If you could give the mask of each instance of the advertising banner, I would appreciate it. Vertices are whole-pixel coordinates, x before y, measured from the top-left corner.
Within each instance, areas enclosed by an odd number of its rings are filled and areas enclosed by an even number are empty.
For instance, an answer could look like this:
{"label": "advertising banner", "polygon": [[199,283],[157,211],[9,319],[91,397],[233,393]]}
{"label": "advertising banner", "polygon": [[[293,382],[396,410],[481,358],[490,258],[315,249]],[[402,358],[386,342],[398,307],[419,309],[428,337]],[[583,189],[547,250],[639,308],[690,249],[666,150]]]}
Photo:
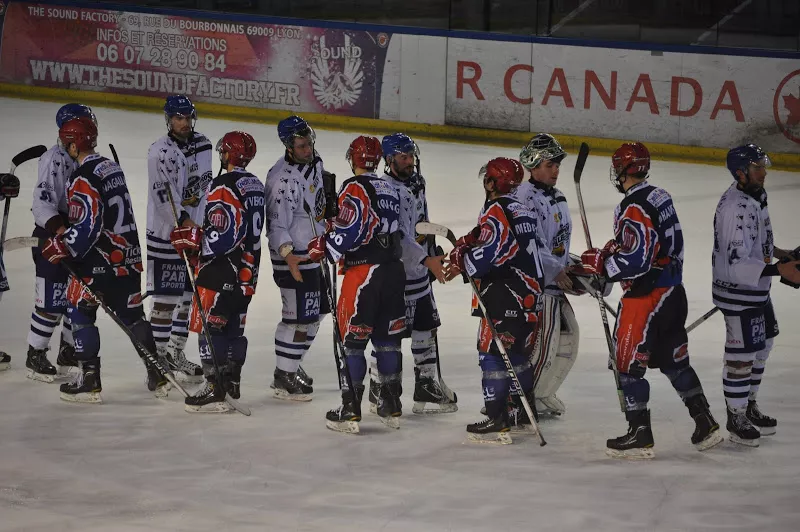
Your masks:
{"label": "advertising banner", "polygon": [[32,2],[5,2],[5,26],[0,43],[0,82],[159,97],[181,92],[196,100],[224,104],[373,118],[379,117],[380,91],[386,52],[391,37],[389,33],[252,22],[240,16],[233,17],[203,18],[187,15],[159,14],[109,10],[77,5],[54,5]]}

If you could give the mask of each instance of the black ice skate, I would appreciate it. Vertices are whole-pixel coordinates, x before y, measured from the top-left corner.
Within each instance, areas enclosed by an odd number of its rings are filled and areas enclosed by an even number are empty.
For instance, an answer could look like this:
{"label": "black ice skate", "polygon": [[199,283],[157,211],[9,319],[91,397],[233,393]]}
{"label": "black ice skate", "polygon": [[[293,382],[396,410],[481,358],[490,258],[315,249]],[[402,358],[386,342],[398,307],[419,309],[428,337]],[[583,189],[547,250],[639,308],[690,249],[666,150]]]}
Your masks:
{"label": "black ice skate", "polygon": [[49,361],[46,355],[47,349],[38,350],[29,345],[26,363],[27,371],[27,378],[37,381],[48,383],[52,383],[57,373],[56,369]]}
{"label": "black ice skate", "polygon": [[8,354],[4,352],[0,352],[0,371],[2,371],[7,370],[10,364],[11,358]]}
{"label": "black ice skate", "polygon": [[777,421],[776,419],[766,415],[761,412],[755,400],[751,401],[748,401],[748,406],[746,414],[751,423],[759,430],[761,436],[765,436],[774,435],[776,432]]}
{"label": "black ice skate", "polygon": [[369,409],[370,413],[377,414],[377,406],[379,391],[379,384],[370,375],[369,387],[368,400],[370,404]]}
{"label": "black ice skate", "polygon": [[226,413],[231,411],[232,409],[225,400],[226,393],[224,388],[219,382],[214,373],[213,368],[208,368],[205,383],[194,395],[185,398],[185,410],[190,413]]}
{"label": "black ice skate", "polygon": [[686,404],[690,414],[696,423],[695,429],[691,437],[691,441],[699,451],[704,451],[722,442],[723,438],[719,429],[719,425],[713,417],[710,411],[708,403],[704,395],[700,394],[687,400]]}
{"label": "black ice skate", "polygon": [[729,434],[729,440],[734,443],[752,447],[759,447],[759,439],[761,434],[748,417],[746,412],[734,412],[729,409],[727,411],[727,419],[726,428]]}
{"label": "black ice skate", "polygon": [[102,389],[99,360],[97,358],[96,361],[84,362],[80,371],[73,382],[61,384],[60,389],[60,398],[65,401],[69,402],[92,403],[102,403],[102,399],[100,395]]}
{"label": "black ice skate", "polygon": [[164,354],[166,360],[169,368],[175,376],[187,383],[201,383],[203,380],[203,372],[201,366],[190,361],[186,357],[183,349],[170,342]]}
{"label": "black ice skate", "polygon": [[306,373],[302,366],[299,366],[297,373],[297,380],[303,385],[308,387],[312,387],[313,383],[313,378]]}
{"label": "black ice skate", "polygon": [[[171,386],[165,375],[148,362],[145,362],[147,373],[146,384],[149,391],[154,392],[154,395],[158,398],[164,398],[168,396],[168,393]],[[165,357],[159,355],[158,359],[162,367],[166,368],[170,367]]]}
{"label": "black ice skate", "polygon": [[398,380],[393,382],[383,383],[379,384],[378,398],[376,408],[376,412],[383,424],[390,428],[399,429],[399,417],[402,416],[402,404],[400,398],[402,391],[401,384]]}
{"label": "black ice skate", "polygon": [[513,444],[510,434],[510,429],[507,417],[503,414],[495,418],[487,418],[483,421],[467,425],[467,436],[469,441],[477,443],[487,443],[504,445]]}
{"label": "black ice skate", "polygon": [[274,390],[273,394],[275,398],[283,400],[306,402],[312,401],[313,387],[304,385],[297,378],[297,373],[290,373],[276,368],[273,375],[274,376],[273,385]]}
{"label": "black ice skate", "polygon": [[431,377],[419,377],[419,370],[415,367],[415,387],[413,397],[414,404],[411,411],[417,414],[435,414],[456,412],[458,408],[456,403],[457,399],[454,393],[452,402],[439,382]]}
{"label": "black ice skate", "polygon": [[[356,408],[352,401],[352,397],[348,390],[342,390],[342,405],[326,413],[326,427],[331,430],[351,434],[355,434],[359,433],[359,423],[362,417],[356,413]],[[365,388],[364,386],[354,385],[356,393],[356,400],[360,405]]]}
{"label": "black ice skate", "polygon": [[227,364],[223,371],[224,377],[223,381],[226,392],[234,399],[239,399],[241,395],[240,391],[241,371],[243,365],[232,360],[228,360]]}
{"label": "black ice skate", "polygon": [[649,410],[641,410],[643,411],[629,412],[625,414],[629,421],[629,430],[626,434],[617,438],[607,440],[607,445],[606,454],[614,458],[637,459],[651,459],[656,456],[653,449],[654,443],[650,422],[650,414]]}
{"label": "black ice skate", "polygon": [[68,376],[80,367],[77,360],[75,357],[75,350],[73,346],[66,342],[65,342],[62,337],[57,357],[58,375],[63,377]]}
{"label": "black ice skate", "polygon": [[[508,405],[508,420],[509,426],[512,432],[535,434],[529,417],[520,397],[513,392]],[[532,406],[537,403],[531,390],[526,397],[533,410],[534,418],[538,422],[540,413]]]}

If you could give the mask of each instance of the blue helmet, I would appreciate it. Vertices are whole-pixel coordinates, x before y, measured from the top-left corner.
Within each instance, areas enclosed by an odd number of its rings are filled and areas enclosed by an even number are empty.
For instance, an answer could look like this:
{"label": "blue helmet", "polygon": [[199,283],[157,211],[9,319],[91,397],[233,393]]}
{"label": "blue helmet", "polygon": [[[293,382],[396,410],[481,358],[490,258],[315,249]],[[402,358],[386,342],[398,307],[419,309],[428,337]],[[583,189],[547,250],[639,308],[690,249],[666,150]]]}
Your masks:
{"label": "blue helmet", "polygon": [[728,152],[726,160],[726,165],[734,178],[738,180],[736,172],[741,169],[746,175],[748,167],[751,163],[762,164],[767,167],[772,166],[769,157],[763,149],[756,144],[749,144],[733,148]]}
{"label": "blue helmet", "polygon": [[277,127],[279,139],[288,148],[293,148],[294,138],[299,137],[310,137],[313,144],[315,138],[315,134],[313,130],[303,118],[295,115],[293,115],[280,121]]}
{"label": "blue helmet", "polygon": [[168,129],[171,129],[170,120],[171,116],[180,115],[186,117],[190,117],[192,120],[192,129],[194,129],[194,125],[197,119],[197,115],[195,107],[191,100],[185,95],[178,94],[167,96],[164,106],[165,120]]}
{"label": "blue helmet", "polygon": [[76,118],[85,117],[89,117],[94,123],[96,127],[97,121],[95,116],[90,107],[83,104],[75,103],[64,104],[57,112],[56,117],[56,122],[59,129],[67,122]]}
{"label": "blue helmet", "polygon": [[415,156],[419,154],[418,149],[415,143],[408,135],[401,133],[395,133],[384,137],[383,138],[381,144],[384,158],[388,162],[389,158],[398,153],[413,153]]}

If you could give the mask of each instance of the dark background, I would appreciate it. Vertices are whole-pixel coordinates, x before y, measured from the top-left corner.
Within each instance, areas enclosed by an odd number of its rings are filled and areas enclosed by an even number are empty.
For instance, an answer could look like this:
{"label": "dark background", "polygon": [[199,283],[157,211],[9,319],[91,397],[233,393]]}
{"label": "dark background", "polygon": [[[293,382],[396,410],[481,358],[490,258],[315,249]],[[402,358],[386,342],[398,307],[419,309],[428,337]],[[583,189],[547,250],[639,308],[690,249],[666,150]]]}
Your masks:
{"label": "dark background", "polygon": [[800,50],[800,0],[423,0],[116,0],[117,4],[124,4],[304,18],[311,19],[422,27],[427,28],[499,32],[517,35],[666,44],[746,47],[783,50]]}

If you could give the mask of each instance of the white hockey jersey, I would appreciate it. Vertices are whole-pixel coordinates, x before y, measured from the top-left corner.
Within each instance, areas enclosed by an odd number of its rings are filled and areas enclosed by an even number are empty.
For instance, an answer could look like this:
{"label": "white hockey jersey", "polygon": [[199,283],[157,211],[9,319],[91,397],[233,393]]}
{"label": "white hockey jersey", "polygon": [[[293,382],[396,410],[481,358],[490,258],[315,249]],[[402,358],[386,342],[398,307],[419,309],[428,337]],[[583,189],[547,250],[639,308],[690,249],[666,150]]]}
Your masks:
{"label": "white hockey jersey", "polygon": [[[277,271],[288,271],[288,266],[277,250],[284,244],[291,243],[294,248],[294,254],[302,255],[307,253],[307,247],[313,236],[311,224],[315,223],[317,234],[323,234],[325,230],[325,213],[326,203],[322,180],[323,166],[322,159],[316,154],[313,164],[300,164],[291,162],[285,153],[268,172],[265,185],[266,200],[267,236],[273,269]],[[319,263],[308,263],[298,266],[302,270],[319,268]],[[313,221],[306,212],[305,203],[309,206]]]}
{"label": "white hockey jersey", "polygon": [[406,277],[405,296],[407,300],[416,300],[430,293],[431,287],[428,268],[421,263],[433,252],[429,247],[430,239],[417,235],[415,227],[418,222],[429,221],[427,203],[425,195],[425,181],[423,176],[416,174],[404,181],[385,173],[382,177],[388,181],[397,192],[400,199],[401,209],[399,219],[402,236],[401,242],[402,256]]}
{"label": "white hockey jersey", "polygon": [[540,253],[543,267],[546,287],[545,293],[553,295],[559,295],[564,292],[553,284],[553,278],[569,264],[569,254],[572,229],[572,222],[566,199],[562,192],[554,187],[544,187],[527,180],[520,184],[513,194],[516,199],[534,212],[538,221],[537,234],[544,246]]}
{"label": "white hockey jersey", "polygon": [[[47,229],[52,233],[58,226],[48,228],[46,223],[55,217],[63,218],[66,222],[67,208],[67,182],[78,166],[76,161],[71,158],[64,149],[57,145],[55,145],[39,158],[38,169],[38,180],[33,192],[32,211],[35,223],[39,228]],[[56,219],[50,225],[61,224],[61,220]]]}
{"label": "white hockey jersey", "polygon": [[767,204],[767,194],[763,189],[758,199],[738,189],[734,182],[722,196],[718,204],[714,219],[714,247],[712,255],[712,273],[713,277],[712,296],[715,305],[724,310],[737,311],[765,305],[768,301],[772,280],[770,276],[761,276],[765,266],[772,263],[774,248],[774,239]]}
{"label": "white hockey jersey", "polygon": [[202,134],[194,132],[188,142],[184,143],[167,134],[152,144],[148,153],[148,198],[146,235],[147,239],[148,258],[178,259],[178,255],[170,241],[170,233],[175,225],[174,216],[165,187],[166,182],[171,183],[171,190],[179,218],[186,215],[199,225],[203,223],[207,192],[212,179],[212,146],[209,140]]}

